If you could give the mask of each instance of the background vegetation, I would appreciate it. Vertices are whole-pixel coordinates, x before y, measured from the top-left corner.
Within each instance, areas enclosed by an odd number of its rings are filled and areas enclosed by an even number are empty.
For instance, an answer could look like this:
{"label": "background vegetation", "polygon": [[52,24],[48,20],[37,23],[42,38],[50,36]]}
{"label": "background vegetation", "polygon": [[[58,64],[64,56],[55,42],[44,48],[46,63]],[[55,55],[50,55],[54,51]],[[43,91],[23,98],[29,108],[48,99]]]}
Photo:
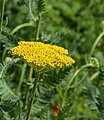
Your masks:
{"label": "background vegetation", "polygon": [[[36,100],[33,105],[32,110],[31,116],[31,120],[104,120],[104,56],[104,1],[102,0],[44,0],[5,0],[5,6],[4,14],[3,19],[2,30],[0,34],[0,120],[24,120],[26,115],[28,96],[29,98],[28,92],[32,90],[35,73],[33,73],[32,78],[27,76],[29,76],[30,67],[25,63],[18,58],[12,57],[10,49],[18,44],[18,41],[22,40],[27,41],[36,41],[35,36],[36,35],[37,21],[40,13],[42,15],[41,17],[38,41],[46,43],[58,45],[63,47],[69,50],[69,55],[76,60],[76,64],[72,68],[68,68],[58,69],[41,75],[41,79],[38,85],[36,93]],[[59,104],[59,112],[54,111],[56,102]],[[0,0],[0,4],[1,10],[0,18],[2,18],[2,3],[4,0]]]}

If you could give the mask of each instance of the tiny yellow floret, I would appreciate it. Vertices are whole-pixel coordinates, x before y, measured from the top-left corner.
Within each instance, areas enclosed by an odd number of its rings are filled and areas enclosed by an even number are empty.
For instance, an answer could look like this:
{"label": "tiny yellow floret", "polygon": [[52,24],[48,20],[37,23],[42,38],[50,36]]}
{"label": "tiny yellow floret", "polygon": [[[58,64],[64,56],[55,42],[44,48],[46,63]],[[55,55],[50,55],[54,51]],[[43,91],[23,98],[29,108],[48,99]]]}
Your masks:
{"label": "tiny yellow floret", "polygon": [[15,55],[22,58],[28,63],[38,67],[46,67],[57,68],[57,67],[61,68],[66,66],[70,66],[75,63],[75,60],[68,56],[68,50],[63,48],[64,47],[54,46],[56,45],[45,44],[41,42],[30,42],[20,41],[19,43],[18,41],[18,46],[15,47],[11,49],[13,55]]}

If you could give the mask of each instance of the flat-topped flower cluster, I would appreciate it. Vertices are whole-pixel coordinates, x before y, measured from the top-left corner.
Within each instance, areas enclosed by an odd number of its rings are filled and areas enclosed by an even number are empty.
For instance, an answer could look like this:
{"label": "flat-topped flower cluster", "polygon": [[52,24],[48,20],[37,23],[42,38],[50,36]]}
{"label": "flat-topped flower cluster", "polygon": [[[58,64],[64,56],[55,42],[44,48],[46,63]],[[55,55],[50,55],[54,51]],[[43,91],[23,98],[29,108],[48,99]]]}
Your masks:
{"label": "flat-topped flower cluster", "polygon": [[19,43],[18,41],[18,46],[15,47],[11,49],[13,55],[15,55],[24,59],[27,63],[32,64],[35,66],[40,67],[46,67],[57,68],[57,67],[61,68],[66,66],[70,66],[75,63],[75,59],[74,61],[71,57],[68,56],[68,50],[63,48],[64,47],[54,46],[56,45],[45,44],[41,42],[30,42],[20,41]]}

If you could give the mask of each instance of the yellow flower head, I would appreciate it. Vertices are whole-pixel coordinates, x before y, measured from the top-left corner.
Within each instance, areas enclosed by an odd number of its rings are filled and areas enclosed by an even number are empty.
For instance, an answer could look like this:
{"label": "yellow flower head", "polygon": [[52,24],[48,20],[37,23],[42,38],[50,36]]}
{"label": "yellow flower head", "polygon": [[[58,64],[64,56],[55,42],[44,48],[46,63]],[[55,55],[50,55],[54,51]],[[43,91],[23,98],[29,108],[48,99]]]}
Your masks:
{"label": "yellow flower head", "polygon": [[72,59],[72,58],[68,56],[68,50],[58,46],[47,44],[45,44],[41,42],[29,42],[22,41],[18,42],[19,45],[11,49],[13,55],[15,55],[19,57],[22,57],[26,62],[35,66],[40,67],[57,68],[57,67],[61,68],[65,66],[70,66],[76,62]]}

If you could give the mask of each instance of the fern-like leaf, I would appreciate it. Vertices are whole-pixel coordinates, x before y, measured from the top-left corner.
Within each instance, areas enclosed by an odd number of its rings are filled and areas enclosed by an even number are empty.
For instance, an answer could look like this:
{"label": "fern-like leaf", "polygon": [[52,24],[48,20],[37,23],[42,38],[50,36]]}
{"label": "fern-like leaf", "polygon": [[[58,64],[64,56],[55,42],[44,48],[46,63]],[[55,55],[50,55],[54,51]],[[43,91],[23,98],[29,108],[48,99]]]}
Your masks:
{"label": "fern-like leaf", "polygon": [[5,61],[2,63],[0,63],[0,79],[5,77],[4,76],[4,75],[6,71],[8,68],[9,67],[13,64],[17,62],[17,61],[21,59],[17,58],[15,59],[10,60],[12,61]]}
{"label": "fern-like leaf", "polygon": [[7,100],[12,100],[10,99],[14,100],[18,98],[17,97],[12,91],[3,78],[2,80],[1,78],[0,83],[0,96],[1,100],[4,100],[2,101]]}
{"label": "fern-like leaf", "polygon": [[15,99],[17,99],[17,97],[12,91],[8,85],[5,80],[5,75],[7,71],[8,67],[9,67],[13,64],[17,62],[19,59],[17,58],[15,59],[14,59],[11,61],[5,61],[1,64],[0,65],[0,99],[4,101],[5,100],[11,100],[13,97],[13,101]]}
{"label": "fern-like leaf", "polygon": [[37,6],[36,10],[38,11],[38,14],[42,13],[46,11],[46,5],[44,0],[37,0],[36,2]]}
{"label": "fern-like leaf", "polygon": [[20,38],[18,38],[15,36],[9,34],[5,32],[4,31],[1,35],[0,33],[0,40],[3,44],[4,42],[4,48],[5,46],[7,50],[10,50],[11,48],[16,46],[18,42],[19,40],[20,42]]}
{"label": "fern-like leaf", "polygon": [[7,111],[6,113],[3,109],[2,111],[2,116],[0,116],[0,119],[3,120],[12,120],[9,115]]}

